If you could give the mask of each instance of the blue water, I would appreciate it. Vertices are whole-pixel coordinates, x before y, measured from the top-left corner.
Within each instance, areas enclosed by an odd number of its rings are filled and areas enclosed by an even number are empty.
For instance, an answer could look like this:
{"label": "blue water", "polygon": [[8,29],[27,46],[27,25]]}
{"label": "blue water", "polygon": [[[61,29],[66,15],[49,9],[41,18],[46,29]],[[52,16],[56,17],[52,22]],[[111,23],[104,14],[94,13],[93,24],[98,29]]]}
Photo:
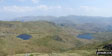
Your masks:
{"label": "blue water", "polygon": [[91,35],[93,34],[87,33],[85,34],[81,34],[76,37],[84,39],[90,39],[88,40],[95,38]]}
{"label": "blue water", "polygon": [[30,40],[28,39],[32,38],[32,36],[27,34],[22,34],[16,37],[20,38],[24,40]]}

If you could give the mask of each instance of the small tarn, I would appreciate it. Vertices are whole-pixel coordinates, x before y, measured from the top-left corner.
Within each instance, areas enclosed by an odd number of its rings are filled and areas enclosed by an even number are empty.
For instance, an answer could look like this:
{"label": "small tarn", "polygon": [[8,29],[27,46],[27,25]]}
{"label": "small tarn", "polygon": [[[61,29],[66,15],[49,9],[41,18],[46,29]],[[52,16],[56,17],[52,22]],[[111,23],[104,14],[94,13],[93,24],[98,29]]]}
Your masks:
{"label": "small tarn", "polygon": [[16,37],[23,39],[24,40],[30,40],[28,39],[32,38],[32,36],[28,34],[22,34]]}

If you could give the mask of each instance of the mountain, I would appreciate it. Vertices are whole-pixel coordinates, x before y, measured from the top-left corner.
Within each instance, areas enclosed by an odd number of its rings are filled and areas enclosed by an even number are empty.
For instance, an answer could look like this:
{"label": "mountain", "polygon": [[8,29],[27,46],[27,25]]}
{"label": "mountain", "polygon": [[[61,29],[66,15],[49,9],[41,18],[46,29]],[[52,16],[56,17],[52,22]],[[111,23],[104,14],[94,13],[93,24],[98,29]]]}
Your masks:
{"label": "mountain", "polygon": [[[0,21],[0,52],[0,56],[3,56],[26,53],[52,53],[50,52],[57,53],[63,53],[61,52],[70,53],[68,52],[72,53],[76,52],[77,55],[82,56],[83,56],[83,53],[87,54],[85,56],[94,54],[95,51],[97,47],[101,47],[106,44],[111,43],[112,37],[111,39],[112,29],[112,22],[111,24],[112,19],[108,17],[99,17],[81,16],[76,16],[70,15],[72,16],[63,16],[59,17],[47,16],[39,16],[23,17],[17,18],[11,21]],[[82,38],[77,37],[79,36],[79,35],[87,37],[93,37],[92,39]],[[27,38],[23,36],[30,36],[30,38],[26,39],[23,38]],[[22,34],[22,38],[21,36]],[[18,37],[19,36],[21,37]]]}
{"label": "mountain", "polygon": [[62,16],[58,17],[52,16],[31,16],[19,17],[12,20],[13,21],[33,21],[42,20],[55,21],[56,22],[61,21],[65,21],[63,20],[67,21],[65,20],[70,21],[77,23],[81,23],[79,24],[84,23],[111,23],[112,19],[111,17],[105,17],[91,16],[80,16],[70,15],[68,16]]}
{"label": "mountain", "polygon": [[29,20],[22,18],[20,18],[24,20],[25,22],[26,22],[34,20],[36,21],[36,18],[37,20],[38,18],[37,22],[38,20],[42,20],[52,22],[58,26],[59,26],[63,28],[74,29],[78,31],[79,32],[81,33],[79,34],[92,33],[92,35],[93,35],[95,40],[106,41],[111,40],[112,38],[111,39],[111,34],[110,34],[112,31],[112,17],[105,17],[91,16],[80,16],[70,15],[68,16],[62,16],[58,17],[48,16],[35,16],[35,18],[32,18],[34,19],[30,18],[31,19],[33,20]]}
{"label": "mountain", "polygon": [[86,16],[79,16],[72,15],[68,16],[62,16],[58,17],[48,16],[30,16],[17,18],[11,21],[23,21],[21,22],[34,21],[43,20],[53,22],[57,24],[57,25],[69,27],[76,28],[79,30],[82,30],[87,32],[91,31],[89,32],[99,32],[112,31],[112,18],[110,17],[100,17]]}
{"label": "mountain", "polygon": [[44,20],[48,20],[48,21],[56,18],[57,17],[49,16],[26,16],[24,17],[20,17],[10,20],[13,21],[19,21],[23,22],[32,21]]}
{"label": "mountain", "polygon": [[[77,36],[80,32],[78,30],[70,28],[61,27],[57,25],[54,23],[46,21],[42,21],[28,22],[11,21],[0,21],[0,50],[1,48],[0,52],[0,56],[11,55],[15,54],[28,53],[26,52],[30,53],[39,52],[37,53],[42,53],[57,52],[62,52],[72,49],[70,48],[74,48],[82,46],[88,44],[93,43],[94,41],[83,39],[81,39],[77,38]],[[25,40],[17,37],[22,34],[25,34],[30,35],[31,38],[27,40]]]}

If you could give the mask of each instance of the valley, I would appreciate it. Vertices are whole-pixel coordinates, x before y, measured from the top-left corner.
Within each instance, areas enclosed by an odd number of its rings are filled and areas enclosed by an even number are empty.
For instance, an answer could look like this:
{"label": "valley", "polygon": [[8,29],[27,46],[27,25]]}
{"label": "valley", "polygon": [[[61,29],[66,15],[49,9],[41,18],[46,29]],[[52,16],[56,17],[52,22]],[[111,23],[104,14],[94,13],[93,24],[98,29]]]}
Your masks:
{"label": "valley", "polygon": [[[48,55],[55,56],[76,56],[74,55],[81,56],[87,56],[91,55],[95,56],[96,48],[102,48],[103,45],[107,44],[112,43],[112,34],[111,29],[112,31],[111,24],[112,24],[109,18],[105,19],[104,17],[103,19],[100,23],[98,20],[99,20],[103,17],[93,17],[79,16],[67,16],[65,17],[60,17],[56,19],[56,17],[39,17],[43,20],[37,20],[32,21],[28,20],[26,22],[24,19],[25,17],[22,18],[23,21],[19,20],[5,21],[0,21],[0,56],[13,56],[11,55],[18,56],[23,56],[27,53],[31,54],[35,56],[50,56]],[[47,20],[45,20],[43,19],[47,18]],[[38,17],[36,18],[37,19],[38,19]],[[32,17],[34,18],[36,17]],[[92,17],[93,19],[91,19]],[[97,18],[95,19],[93,18]],[[92,20],[89,20],[90,19]]]}

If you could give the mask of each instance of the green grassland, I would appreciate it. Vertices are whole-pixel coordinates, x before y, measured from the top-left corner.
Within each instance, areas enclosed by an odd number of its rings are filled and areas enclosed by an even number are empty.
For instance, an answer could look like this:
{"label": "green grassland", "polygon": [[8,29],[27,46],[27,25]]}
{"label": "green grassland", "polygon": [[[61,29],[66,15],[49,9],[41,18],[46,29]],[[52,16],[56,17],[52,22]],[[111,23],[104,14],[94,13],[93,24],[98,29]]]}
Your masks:
{"label": "green grassland", "polygon": [[[30,52],[30,53],[37,52],[42,53],[57,52],[63,52],[72,48],[77,47],[83,45],[83,41],[82,41],[75,37],[81,32],[78,32],[78,30],[65,28],[64,27],[60,27],[51,22],[44,21],[30,22],[20,22],[14,21],[16,22],[11,22],[1,21],[0,24],[0,50],[1,48],[0,52],[0,56],[7,55],[18,54]],[[28,40],[23,40],[19,38],[15,37],[21,34],[28,34],[32,35],[32,38]],[[86,43],[85,41],[85,44],[89,43],[89,39]]]}
{"label": "green grassland", "polygon": [[[78,33],[79,34],[82,34],[82,31],[71,27],[65,27],[59,26],[54,23],[46,21],[42,21],[28,22],[10,21],[11,22],[5,21],[0,21],[0,56],[13,56],[11,55],[18,56],[23,56],[26,54],[24,53],[29,53],[34,55],[35,56],[50,56],[48,55],[57,56],[86,56],[95,55],[96,48],[99,46],[100,47],[104,45],[102,41],[101,42],[98,40],[96,39],[100,39],[100,38],[104,40],[104,37],[101,38],[100,36],[104,35],[105,36],[104,34],[96,33],[93,35],[97,38],[90,40],[77,38]],[[28,40],[25,40],[15,37],[21,34],[27,34],[32,35],[32,38]],[[111,33],[106,33],[107,36],[110,35],[108,38],[110,39],[111,37]],[[106,42],[109,43],[111,43],[111,41]]]}

